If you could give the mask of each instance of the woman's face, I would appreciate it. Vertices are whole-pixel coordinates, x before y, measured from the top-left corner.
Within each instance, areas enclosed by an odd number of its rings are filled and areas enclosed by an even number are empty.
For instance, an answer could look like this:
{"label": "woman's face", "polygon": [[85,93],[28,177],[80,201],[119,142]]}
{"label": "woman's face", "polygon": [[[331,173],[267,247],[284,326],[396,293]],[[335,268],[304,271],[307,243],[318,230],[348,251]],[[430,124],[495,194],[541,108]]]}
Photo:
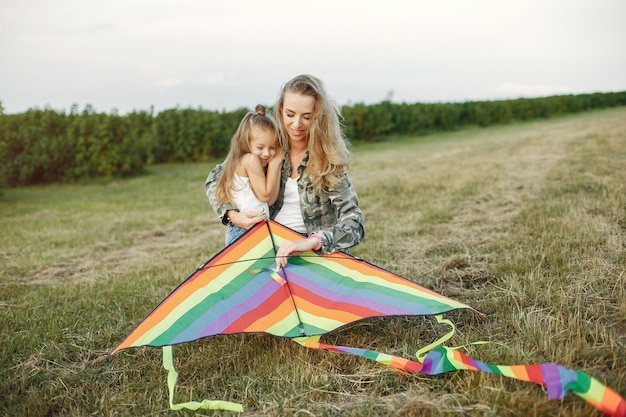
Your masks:
{"label": "woman's face", "polygon": [[290,142],[307,141],[315,104],[315,98],[311,96],[290,92],[286,92],[284,96],[282,115],[282,119],[288,135]]}

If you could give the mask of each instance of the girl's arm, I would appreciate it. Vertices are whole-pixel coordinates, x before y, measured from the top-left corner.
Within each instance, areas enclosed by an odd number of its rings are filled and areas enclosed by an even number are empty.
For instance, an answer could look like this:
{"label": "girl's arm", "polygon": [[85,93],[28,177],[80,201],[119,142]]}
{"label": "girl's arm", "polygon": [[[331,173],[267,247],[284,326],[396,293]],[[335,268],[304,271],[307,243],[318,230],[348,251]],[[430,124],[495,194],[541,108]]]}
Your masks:
{"label": "girl's arm", "polygon": [[268,164],[266,177],[268,182],[272,185],[273,192],[267,202],[270,207],[277,201],[280,191],[282,167],[285,155],[284,151],[279,147],[275,156],[270,160]]}
{"label": "girl's arm", "polygon": [[211,171],[206,180],[204,186],[205,192],[211,205],[223,224],[226,225],[230,222],[239,227],[247,229],[264,219],[257,216],[258,213],[240,213],[234,206],[229,203],[219,204],[215,198],[216,186],[217,182],[222,173],[223,164],[219,164]]}
{"label": "girl's arm", "polygon": [[[266,202],[270,205],[276,201],[280,185],[280,169],[281,165],[275,161],[276,157],[272,158],[268,164],[267,174],[266,174],[259,158],[253,154],[246,154],[243,159],[243,165],[250,180],[251,187],[257,198],[261,201]],[[282,157],[279,161],[282,162]]]}

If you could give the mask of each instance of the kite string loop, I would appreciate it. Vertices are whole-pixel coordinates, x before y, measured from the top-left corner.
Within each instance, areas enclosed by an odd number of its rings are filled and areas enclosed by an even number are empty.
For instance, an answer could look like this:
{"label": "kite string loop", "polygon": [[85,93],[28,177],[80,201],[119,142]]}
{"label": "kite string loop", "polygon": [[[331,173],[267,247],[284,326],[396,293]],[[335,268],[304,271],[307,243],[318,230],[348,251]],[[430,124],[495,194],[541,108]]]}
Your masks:
{"label": "kite string loop", "polygon": [[429,351],[442,344],[451,338],[454,334],[456,330],[455,325],[451,321],[447,319],[443,319],[443,316],[440,314],[435,316],[438,323],[442,324],[446,324],[450,326],[451,330],[446,334],[432,343],[418,350],[415,355],[418,361],[422,364]]}
{"label": "kite string loop", "polygon": [[224,410],[236,412],[243,412],[243,406],[240,404],[226,401],[214,400],[204,400],[200,402],[193,401],[174,404],[174,394],[176,383],[178,378],[178,374],[173,365],[173,357],[172,346],[168,345],[163,346],[163,366],[168,372],[168,385],[170,409],[177,411],[183,409],[187,409],[195,411],[200,409],[215,410]]}
{"label": "kite string loop", "polygon": [[[436,315],[435,317],[439,323],[448,324],[452,329],[446,334],[432,343],[420,349],[416,353],[417,360],[422,364],[429,351],[441,345],[448,340],[453,336],[456,330],[455,325],[451,321],[447,319],[443,319],[443,315]],[[450,349],[457,350],[469,346],[473,345],[477,345],[488,344],[493,342],[481,341],[476,341],[464,345],[448,348],[445,349]],[[501,345],[506,347],[506,345],[502,344]]]}

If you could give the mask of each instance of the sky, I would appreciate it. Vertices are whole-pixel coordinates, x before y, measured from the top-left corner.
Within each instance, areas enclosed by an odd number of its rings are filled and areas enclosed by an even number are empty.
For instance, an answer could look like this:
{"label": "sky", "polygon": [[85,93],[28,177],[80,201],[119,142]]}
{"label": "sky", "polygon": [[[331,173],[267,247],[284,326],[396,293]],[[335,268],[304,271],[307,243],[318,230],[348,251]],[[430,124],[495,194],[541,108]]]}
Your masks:
{"label": "sky", "polygon": [[281,85],[298,74],[309,73],[322,79],[330,96],[340,105],[371,104],[387,100],[409,103],[454,102],[626,90],[626,0],[318,0],[305,2],[293,0],[0,0],[0,102],[5,114],[21,113],[33,108],[49,108],[67,112],[74,104],[80,111],[88,105],[101,112],[160,111],[177,107],[224,111],[274,104]]}

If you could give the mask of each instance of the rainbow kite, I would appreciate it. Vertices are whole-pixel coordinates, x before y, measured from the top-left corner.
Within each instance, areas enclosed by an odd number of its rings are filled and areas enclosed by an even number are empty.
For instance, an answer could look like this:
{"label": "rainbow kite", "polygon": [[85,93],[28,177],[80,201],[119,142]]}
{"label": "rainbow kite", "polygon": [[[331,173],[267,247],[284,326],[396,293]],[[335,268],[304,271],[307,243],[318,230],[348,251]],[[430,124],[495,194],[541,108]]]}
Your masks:
{"label": "rainbow kite", "polygon": [[469,306],[444,296],[369,263],[339,252],[321,256],[311,252],[290,258],[286,267],[279,271],[275,270],[275,253],[283,240],[304,239],[297,233],[271,220],[258,224],[195,271],[168,296],[111,352],[110,356],[124,349],[143,346],[163,347],[164,366],[167,371],[171,409],[221,409],[243,412],[242,405],[225,401],[208,401],[174,404],[173,399],[177,374],[173,366],[171,346],[211,336],[244,333],[263,333],[290,338],[303,346],[358,355],[400,369],[432,375],[455,370],[478,370],[545,385],[550,399],[562,398],[569,389],[599,409],[612,416],[626,417],[626,401],[616,393],[586,374],[553,364],[510,366],[485,365],[453,349],[437,346],[453,335],[453,330],[436,342],[418,352],[418,362],[357,348],[326,345],[319,343],[320,336],[350,323],[370,317],[424,315],[435,315],[440,322],[452,323],[441,318],[442,313],[463,308],[485,315]]}

